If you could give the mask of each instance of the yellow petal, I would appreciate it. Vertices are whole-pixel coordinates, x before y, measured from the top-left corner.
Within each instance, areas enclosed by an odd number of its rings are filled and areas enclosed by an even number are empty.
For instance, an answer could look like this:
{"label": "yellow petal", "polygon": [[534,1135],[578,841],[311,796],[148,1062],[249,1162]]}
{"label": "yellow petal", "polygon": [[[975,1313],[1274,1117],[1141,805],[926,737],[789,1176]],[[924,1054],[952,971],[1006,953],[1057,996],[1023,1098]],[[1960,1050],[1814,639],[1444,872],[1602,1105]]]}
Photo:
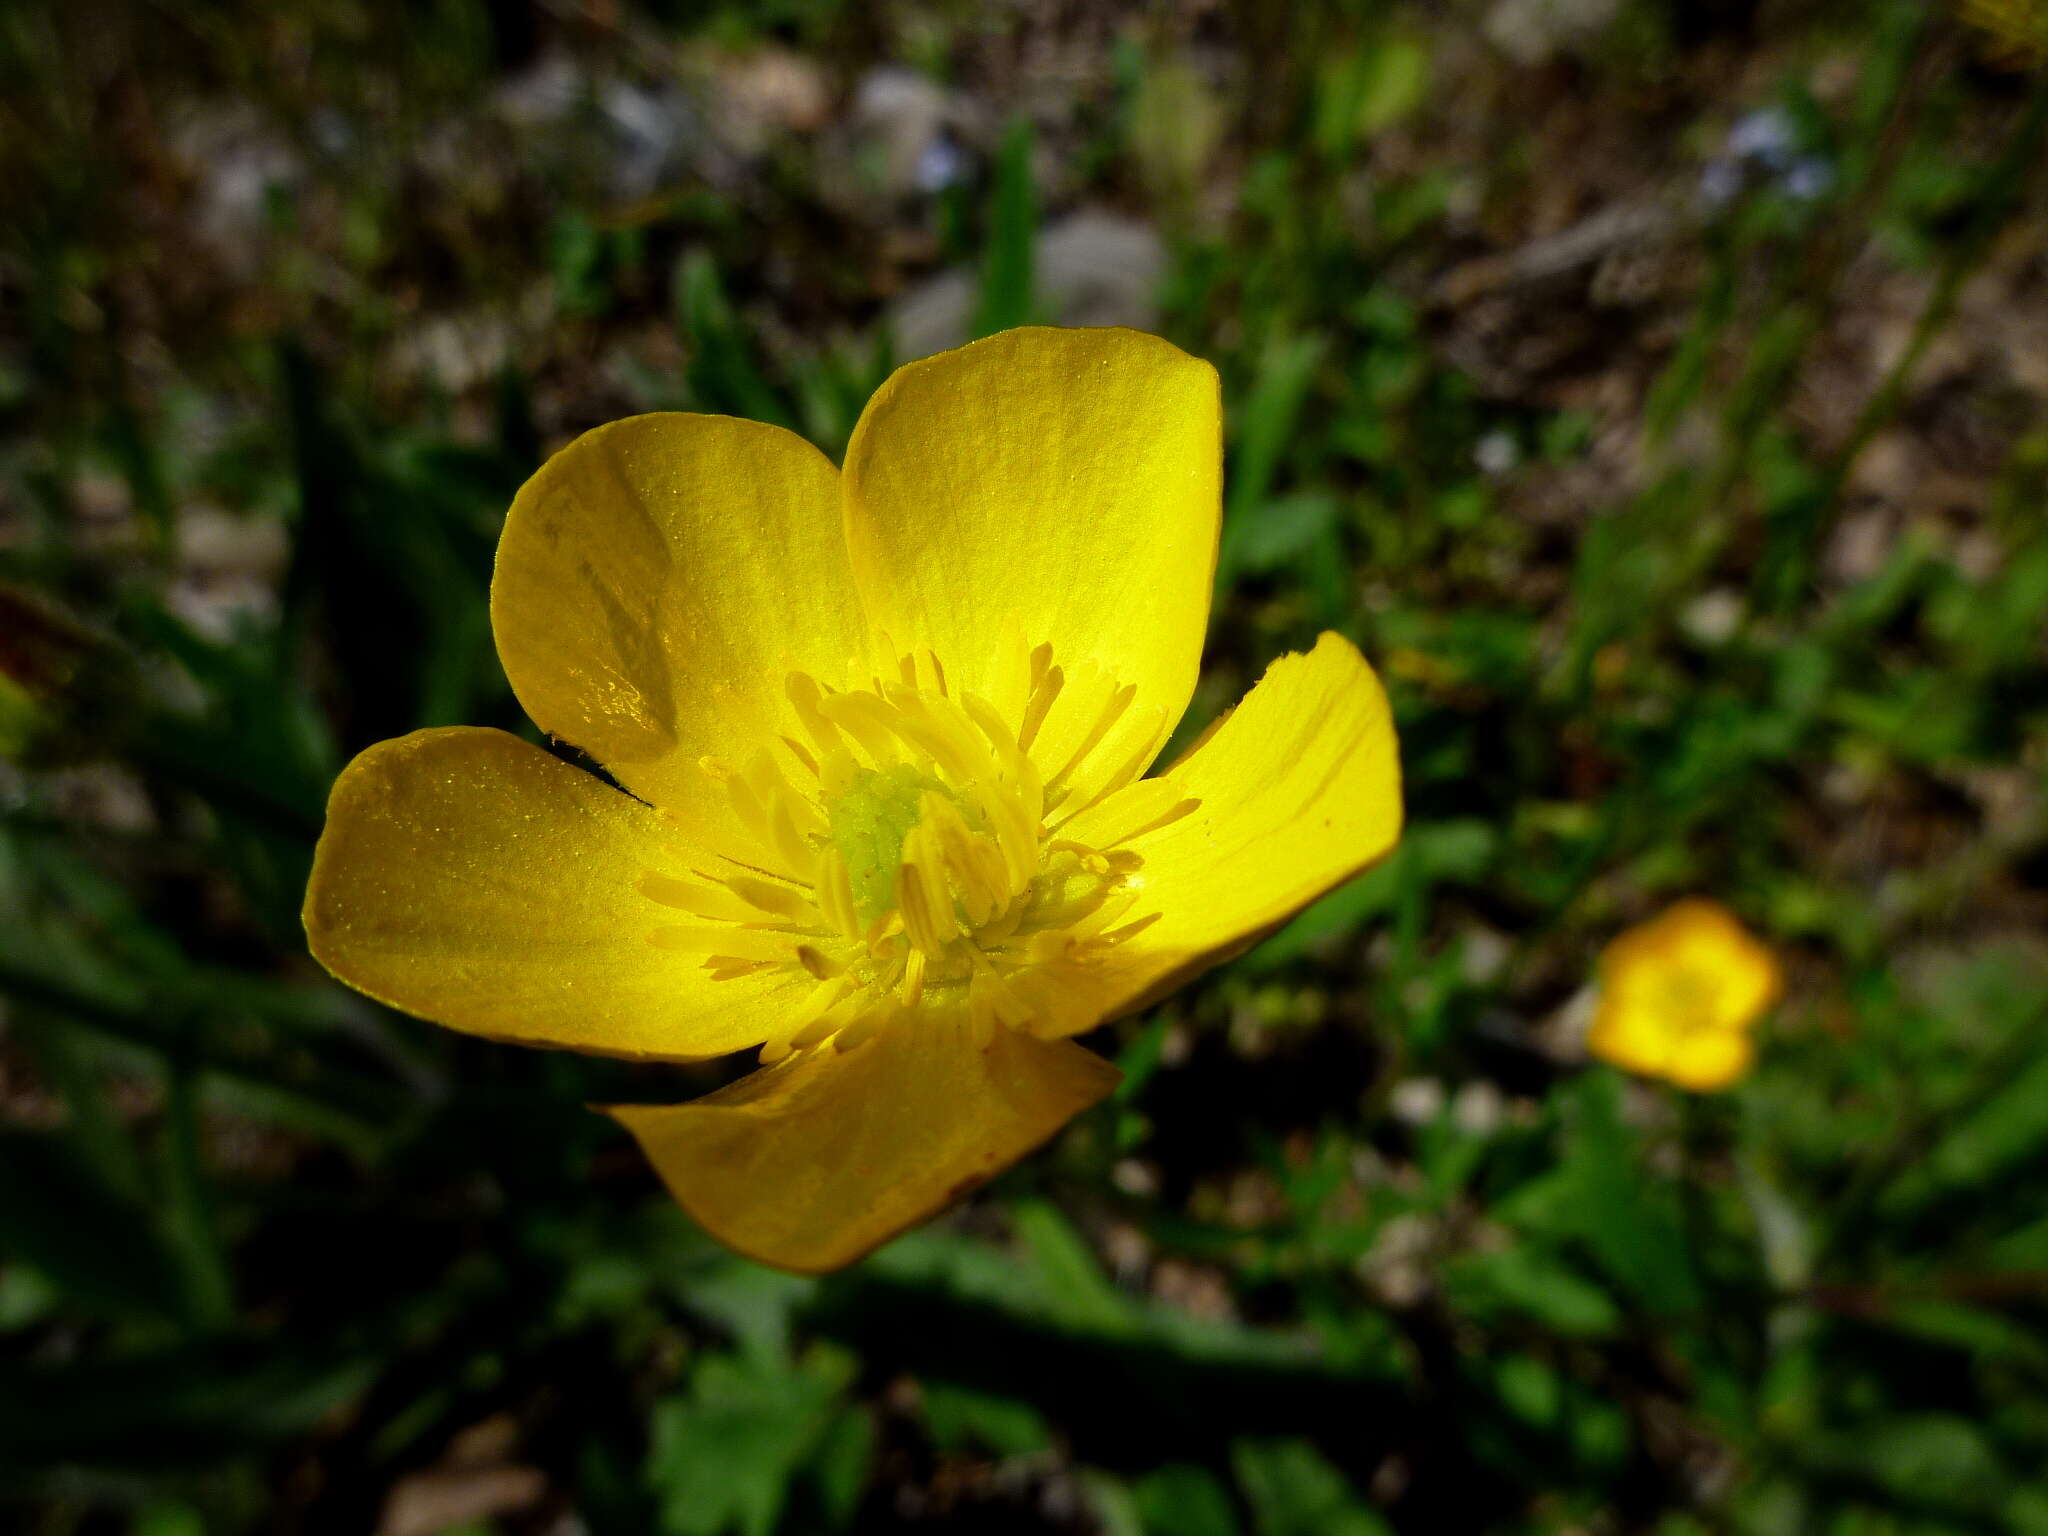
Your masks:
{"label": "yellow petal", "polygon": [[998,1028],[988,1047],[977,1047],[965,1022],[912,1015],[882,1028],[849,1053],[824,1045],[756,1073],[695,1103],[676,1106],[617,1106],[609,1110],[633,1133],[677,1200],[712,1236],[745,1255],[786,1270],[815,1274],[845,1266],[1007,1166],[1113,1088],[1121,1075],[1107,1061],[1067,1041],[1047,1042]]}
{"label": "yellow petal", "polygon": [[1077,806],[1103,777],[1135,759],[1141,772],[1185,708],[1196,678],[1208,613],[1219,520],[1221,415],[1215,370],[1157,338],[1126,330],[1024,328],[908,365],[891,376],[866,407],[849,446],[844,482],[848,544],[869,612],[899,649],[931,646],[955,685],[1017,710],[1023,703],[1009,670],[1013,649],[1050,643],[1068,684],[1038,734],[1032,753],[1050,778],[1085,741],[1122,684],[1136,691],[1073,778]]}
{"label": "yellow petal", "polygon": [[476,1035],[609,1054],[697,1060],[758,1044],[810,987],[809,977],[780,974],[713,981],[701,957],[656,948],[648,936],[679,917],[635,889],[645,875],[686,875],[688,854],[653,810],[506,732],[468,728],[426,730],[372,747],[347,767],[334,785],[305,903],[304,921],[313,953],[336,977],[392,1006]]}
{"label": "yellow petal", "polygon": [[1679,1087],[1698,1092],[1711,1092],[1728,1088],[1748,1073],[1754,1061],[1755,1050],[1752,1037],[1744,1031],[1716,1029],[1693,1031],[1676,1042],[1663,1075]]}
{"label": "yellow petal", "polygon": [[490,603],[500,657],[521,703],[540,727],[588,752],[635,793],[670,812],[707,847],[728,846],[733,814],[729,797],[708,783],[698,764],[706,755],[742,762],[796,726],[783,691],[792,667],[840,678],[850,658],[864,656],[866,628],[844,550],[837,472],[815,448],[783,429],[730,418],[664,412],[628,418],[586,433],[550,459],[518,492],[501,537]]}
{"label": "yellow petal", "polygon": [[[1384,691],[1352,643],[1326,632],[1310,653],[1281,657],[1222,724],[1162,776],[1200,802],[1196,810],[1123,845],[1143,858],[1135,913],[1160,915],[1080,979],[1098,991],[1090,1022],[1130,1012],[1262,937],[1325,892],[1360,873],[1392,849],[1402,826],[1400,772],[1393,726]],[[1084,812],[1063,831],[1088,843],[1096,812]],[[1058,1028],[1087,1027],[1070,1016]]]}
{"label": "yellow petal", "polygon": [[1668,1073],[1677,1037],[1662,1013],[1625,1002],[1613,988],[1603,986],[1586,1042],[1588,1051],[1594,1056],[1624,1070],[1643,1076],[1663,1077]]}

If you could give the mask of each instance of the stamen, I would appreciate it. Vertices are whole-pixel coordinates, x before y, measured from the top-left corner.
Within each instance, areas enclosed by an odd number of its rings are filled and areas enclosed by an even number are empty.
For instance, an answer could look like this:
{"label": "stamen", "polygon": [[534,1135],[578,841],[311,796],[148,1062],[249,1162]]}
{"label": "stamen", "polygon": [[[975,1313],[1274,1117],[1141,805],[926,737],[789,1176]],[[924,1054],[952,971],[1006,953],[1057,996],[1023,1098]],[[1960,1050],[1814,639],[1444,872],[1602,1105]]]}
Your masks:
{"label": "stamen", "polygon": [[905,932],[905,921],[900,909],[893,909],[883,913],[868,927],[863,936],[868,948],[872,951],[886,952],[889,941]]}
{"label": "stamen", "polygon": [[878,768],[893,766],[901,761],[890,727],[891,721],[882,699],[876,693],[852,692],[833,695],[823,701],[821,707],[828,720],[845,730],[865,751]]}
{"label": "stamen", "polygon": [[868,1041],[884,1026],[899,1016],[899,1009],[892,1003],[884,1003],[857,1015],[842,1027],[832,1038],[833,1048],[842,1054],[852,1051]]}
{"label": "stamen", "polygon": [[842,1017],[838,1012],[851,995],[852,990],[848,983],[841,981],[826,981],[811,989],[785,1022],[784,1032],[764,1043],[760,1058],[763,1064],[769,1064],[816,1043],[838,1028]]}
{"label": "stamen", "polygon": [[988,921],[1009,898],[1007,871],[999,849],[991,847],[986,839],[976,837],[953,802],[940,794],[927,792],[921,803],[921,827],[934,842],[971,926],[977,928]]}
{"label": "stamen", "polygon": [[1053,840],[1047,844],[1048,851],[1071,853],[1080,863],[1082,867],[1097,876],[1107,875],[1111,869],[1110,861],[1104,854],[1083,843],[1064,838]]}
{"label": "stamen", "polygon": [[[810,864],[814,851],[811,837],[799,829],[795,797],[786,796],[774,806],[771,821],[771,831],[776,849],[790,870],[803,870]],[[825,833],[821,827],[816,836],[822,837]]]}
{"label": "stamen", "polygon": [[986,771],[987,753],[971,728],[960,729],[966,721],[949,722],[922,696],[906,690],[889,689],[885,697],[895,707],[887,723],[898,739],[928,755],[955,784],[969,783]]}
{"label": "stamen", "polygon": [[[765,748],[751,758],[743,775],[730,781],[736,805],[752,831],[793,870],[807,869],[813,860],[811,838],[827,836],[826,822],[812,801],[795,793]],[[758,826],[742,802],[741,783],[755,815],[759,817]]]}
{"label": "stamen", "polygon": [[1139,721],[1150,726],[1140,734],[1137,745],[1129,754],[1105,779],[1096,793],[1086,804],[1072,809],[1069,814],[1078,814],[1134,782],[1155,757],[1169,729],[1165,711],[1151,707],[1140,714]]}
{"label": "stamen", "polygon": [[[650,945],[699,957],[715,980],[774,974],[801,998],[760,1051],[764,1065],[825,1044],[851,1051],[882,1029],[933,1017],[953,1020],[985,1048],[1000,1029],[1024,1029],[1061,1008],[1057,968],[1092,964],[1146,929],[1160,914],[1140,910],[1142,856],[1124,844],[1196,808],[1175,783],[1139,779],[1168,728],[1164,711],[1152,706],[1131,717],[1135,693],[1086,657],[1062,667],[1049,644],[1030,647],[1021,628],[1011,626],[978,691],[956,688],[937,652],[925,646],[874,652],[894,660],[872,682],[836,689],[798,670],[783,679],[794,731],[769,736],[742,762],[706,755],[699,767],[729,797],[738,836],[686,879],[644,870],[636,888],[651,902],[690,919],[651,926]],[[1097,748],[1129,716],[1132,743],[1077,795],[1073,783]],[[1034,749],[1059,763],[1049,779]]]}
{"label": "stamen", "polygon": [[998,708],[969,689],[961,694],[959,704],[980,730],[1005,771],[1012,771],[1017,761],[1028,761],[1017,747],[1016,740]]}
{"label": "stamen", "polygon": [[798,891],[750,876],[734,875],[726,881],[727,888],[760,912],[808,927],[815,926],[819,914],[809,899]]}
{"label": "stamen", "polygon": [[969,997],[970,1023],[976,1047],[984,1049],[992,1042],[997,1025],[1019,1030],[1032,1022],[1033,1012],[1009,985],[991,970],[985,969],[976,973],[970,985]]}
{"label": "stamen", "polygon": [[1050,646],[1042,646],[1032,655],[1033,681],[1024,716],[1016,737],[1020,749],[1029,752],[1048,713],[1061,692],[1065,681],[1064,673],[1055,666],[1041,672],[1039,664],[1041,652],[1049,660]]}
{"label": "stamen", "polygon": [[820,852],[817,865],[815,887],[821,910],[831,928],[850,938],[859,938],[861,930],[846,861],[836,848],[828,847]]}
{"label": "stamen", "polygon": [[860,995],[856,992],[847,992],[828,1010],[796,1032],[789,1043],[797,1049],[809,1049],[838,1033],[855,1017],[860,1005]]}
{"label": "stamen", "polygon": [[1045,784],[1049,805],[1063,798],[1068,780],[1120,718],[1135,696],[1135,685],[1115,686],[1114,679],[1097,673],[1109,690],[1107,702],[1101,707],[1090,730],[1062,768]]}
{"label": "stamen", "polygon": [[1055,670],[1052,665],[1053,648],[1049,641],[1032,648],[1029,656],[1030,678],[1030,688],[1035,691],[1049,676]]}
{"label": "stamen", "polygon": [[1184,817],[1200,806],[1200,800],[1187,796],[1179,785],[1168,779],[1142,780],[1098,801],[1095,805],[1065,821],[1061,828],[1062,836],[1077,839],[1097,849],[1111,848]]}
{"label": "stamen", "polygon": [[820,793],[825,804],[836,805],[864,771],[849,748],[842,743],[831,750],[821,761],[820,782]]}
{"label": "stamen", "polygon": [[824,694],[818,682],[807,673],[793,671],[786,680],[785,691],[799,720],[816,745],[821,756],[828,756],[841,747],[841,734],[824,714],[821,707]]}
{"label": "stamen", "polygon": [[814,978],[822,981],[837,978],[845,973],[845,965],[812,945],[799,945],[794,952],[798,961]]}
{"label": "stamen", "polygon": [[750,920],[758,915],[749,903],[733,894],[726,885],[707,885],[649,873],[635,887],[642,895],[659,904],[699,916],[738,922]]}
{"label": "stamen", "polygon": [[1100,941],[1112,945],[1121,944],[1150,927],[1163,918],[1164,912],[1154,911],[1140,918],[1098,935]]}
{"label": "stamen", "polygon": [[743,960],[733,957],[714,957],[706,961],[704,968],[713,980],[724,981],[777,969],[779,962],[759,960]]}
{"label": "stamen", "polygon": [[723,781],[737,816],[759,846],[771,846],[767,812],[744,773],[732,771],[729,765],[720,764],[725,773]]}
{"label": "stamen", "polygon": [[913,857],[899,867],[897,882],[898,908],[905,932],[918,953],[929,953],[944,949],[959,932],[950,912],[950,900],[941,883],[934,880],[923,860]]}

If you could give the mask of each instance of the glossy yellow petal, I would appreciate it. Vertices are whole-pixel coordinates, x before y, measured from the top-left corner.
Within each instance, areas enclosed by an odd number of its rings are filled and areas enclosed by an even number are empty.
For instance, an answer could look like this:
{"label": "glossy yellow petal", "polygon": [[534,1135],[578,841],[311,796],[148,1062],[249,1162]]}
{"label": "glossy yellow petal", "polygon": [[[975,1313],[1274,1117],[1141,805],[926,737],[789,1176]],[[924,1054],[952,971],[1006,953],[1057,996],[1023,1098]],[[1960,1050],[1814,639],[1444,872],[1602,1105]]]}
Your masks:
{"label": "glossy yellow petal", "polygon": [[1113,1088],[1120,1076],[1109,1062],[1067,1041],[1047,1042],[998,1028],[988,1047],[977,1047],[963,1022],[911,1016],[884,1027],[848,1053],[827,1045],[766,1068],[703,1100],[679,1106],[618,1106],[610,1111],[633,1132],[672,1193],[696,1221],[723,1243],[762,1262],[797,1272],[820,1273],[848,1264],[1007,1166]]}
{"label": "glossy yellow petal", "polygon": [[1119,684],[1135,691],[1073,779],[1081,795],[1134,758],[1140,772],[1185,708],[1196,678],[1209,607],[1219,520],[1221,420],[1215,370],[1157,338],[1126,330],[1024,328],[908,365],[893,375],[870,401],[849,444],[844,482],[848,544],[870,615],[900,649],[930,646],[958,686],[1009,706],[1022,701],[1005,673],[1014,647],[1048,644],[1069,685],[1039,729],[1032,753],[1050,777],[1087,739]]}
{"label": "glossy yellow petal", "polygon": [[1696,1092],[1711,1092],[1726,1089],[1748,1074],[1754,1062],[1755,1052],[1753,1037],[1746,1032],[1726,1029],[1695,1030],[1675,1042],[1663,1075],[1677,1086]]}
{"label": "glossy yellow petal", "polygon": [[638,795],[669,811],[707,847],[726,847],[734,815],[729,798],[708,785],[698,764],[705,755],[742,761],[796,727],[783,690],[789,671],[797,667],[837,679],[865,649],[866,628],[845,553],[837,472],[818,451],[787,430],[730,418],[664,412],[630,418],[588,432],[551,458],[519,491],[501,537],[490,604],[500,657],[521,703],[540,727],[588,752]]}
{"label": "glossy yellow petal", "polygon": [[424,731],[370,748],[347,767],[334,785],[305,903],[304,921],[313,953],[336,977],[390,1005],[467,1032],[510,1041],[621,1055],[695,1060],[758,1044],[809,988],[783,973],[712,981],[702,958],[654,947],[648,935],[678,918],[635,888],[649,875],[678,878],[689,872],[689,852],[653,810],[518,738],[490,729],[450,728]]}
{"label": "glossy yellow petal", "polygon": [[[1161,777],[1200,802],[1196,810],[1122,845],[1142,858],[1134,916],[1159,914],[1097,965],[1075,974],[1075,984],[1094,992],[1090,1012],[1077,1010],[1058,1026],[1068,1030],[1135,1010],[1193,975],[1248,946],[1332,888],[1357,875],[1392,849],[1402,826],[1401,773],[1385,691],[1351,642],[1327,632],[1309,653],[1282,656],[1220,725]],[[1084,813],[1064,830],[1087,844],[1098,815],[1107,820],[1114,807]]]}

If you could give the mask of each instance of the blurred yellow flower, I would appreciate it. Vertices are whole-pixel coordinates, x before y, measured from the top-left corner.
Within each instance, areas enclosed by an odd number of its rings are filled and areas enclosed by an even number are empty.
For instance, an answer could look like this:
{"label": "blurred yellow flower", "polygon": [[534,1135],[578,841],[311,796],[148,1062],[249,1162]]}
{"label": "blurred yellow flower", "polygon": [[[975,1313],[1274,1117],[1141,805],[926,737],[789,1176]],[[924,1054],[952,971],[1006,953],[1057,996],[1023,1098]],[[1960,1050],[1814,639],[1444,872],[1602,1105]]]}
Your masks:
{"label": "blurred yellow flower", "polygon": [[1777,958],[1718,903],[1698,898],[1680,901],[1653,919],[1622,933],[1600,957],[1598,1001],[1587,1044],[1592,1054],[1632,1072],[1662,1078],[1694,1092],[1726,1089],[1749,1072],[1754,1060],[1753,1026],[1780,996],[1782,980]]}
{"label": "blurred yellow flower", "polygon": [[899,369],[866,407],[841,472],[798,436],[750,421],[682,414],[641,415],[589,432],[553,457],[517,495],[500,541],[490,610],[499,651],[517,696],[538,725],[600,761],[630,795],[507,733],[466,727],[428,730],[366,750],[337,780],[305,907],[313,953],[341,979],[394,1006],[493,1039],[644,1058],[698,1060],[760,1045],[762,1069],[691,1105],[615,1107],[684,1208],[726,1244],[799,1272],[843,1266],[1019,1157],[1115,1086],[1116,1069],[1067,1038],[1138,1008],[1253,941],[1391,848],[1402,821],[1394,737],[1381,685],[1351,644],[1336,635],[1275,662],[1235,711],[1159,777],[1143,778],[1190,699],[1202,650],[1218,539],[1221,416],[1215,371],[1160,340],[1129,331],[1021,329]]}

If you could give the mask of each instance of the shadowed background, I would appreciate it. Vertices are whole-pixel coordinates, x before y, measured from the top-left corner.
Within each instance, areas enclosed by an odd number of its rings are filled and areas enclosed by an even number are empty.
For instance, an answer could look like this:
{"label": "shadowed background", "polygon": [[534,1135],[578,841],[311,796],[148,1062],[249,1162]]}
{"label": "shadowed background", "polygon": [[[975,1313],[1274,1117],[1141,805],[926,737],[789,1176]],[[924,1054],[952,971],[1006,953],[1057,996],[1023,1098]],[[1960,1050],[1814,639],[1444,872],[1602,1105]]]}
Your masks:
{"label": "shadowed background", "polygon": [[[1515,0],[1433,4],[1099,3],[108,3],[20,0],[0,22],[0,1525],[40,1535],[939,1532],[1239,1536],[1891,1536],[2048,1531],[2048,187],[2048,20],[2038,5]],[[970,1203],[837,1278],[798,1281],[730,1257],[688,1226],[595,1100],[684,1099],[740,1069],[635,1067],[485,1045],[392,1014],[329,981],[305,955],[297,909],[331,778],[361,746],[427,724],[525,725],[494,658],[484,600],[503,509],[545,453],[595,423],[651,408],[728,412],[791,426],[834,455],[893,364],[1030,319],[1155,329],[1222,370],[1230,436],[1225,535],[1196,729],[1284,652],[1340,628],[1381,668],[1399,717],[1411,826],[1396,857],[1151,1013],[1086,1038],[1125,1068],[1122,1092]],[[1756,1073],[1729,1094],[1694,1098],[1587,1061],[1593,959],[1614,934],[1692,892],[1730,904],[1788,969]]]}

